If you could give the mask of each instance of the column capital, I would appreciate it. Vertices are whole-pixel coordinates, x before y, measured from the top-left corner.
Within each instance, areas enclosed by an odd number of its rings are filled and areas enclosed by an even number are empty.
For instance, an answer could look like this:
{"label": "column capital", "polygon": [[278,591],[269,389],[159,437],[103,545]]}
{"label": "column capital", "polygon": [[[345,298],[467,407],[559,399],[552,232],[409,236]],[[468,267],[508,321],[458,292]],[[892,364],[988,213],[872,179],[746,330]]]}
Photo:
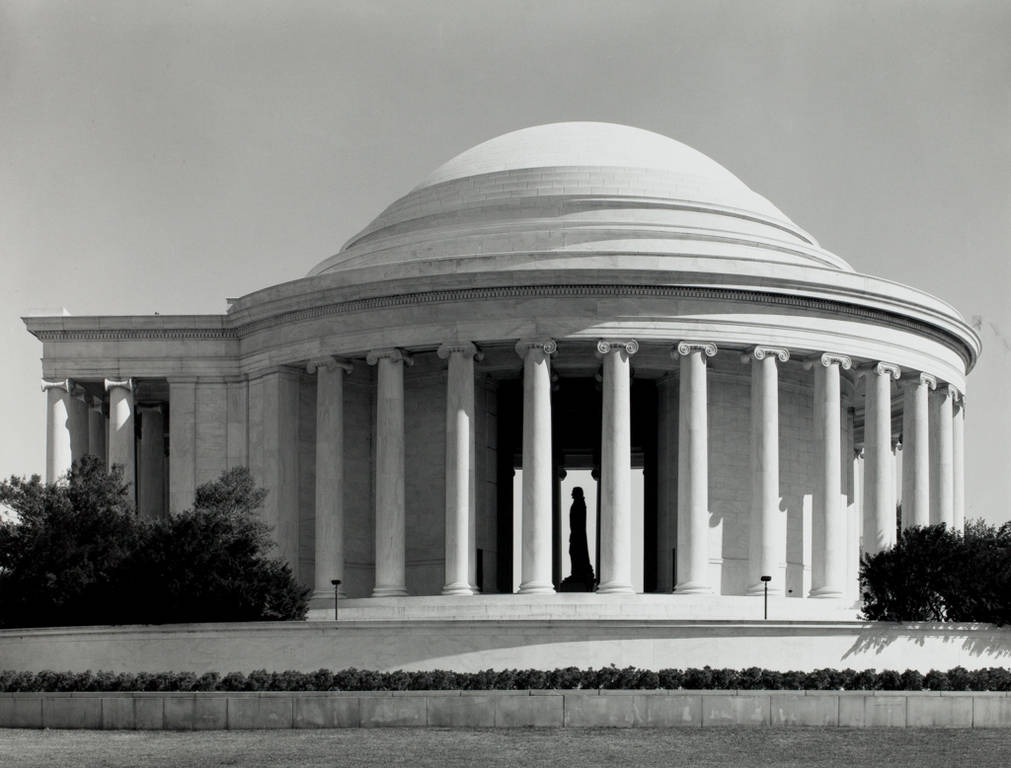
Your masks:
{"label": "column capital", "polygon": [[437,349],[437,356],[442,359],[447,359],[453,354],[458,354],[475,359],[477,361],[483,360],[484,356],[483,352],[472,342],[466,340],[461,342],[446,342],[440,345]]}
{"label": "column capital", "polygon": [[104,403],[101,397],[94,396],[90,399],[89,408],[92,410],[96,411],[101,414],[104,413]]}
{"label": "column capital", "polygon": [[545,338],[539,339],[521,339],[516,342],[515,349],[518,356],[524,358],[529,350],[534,349],[540,349],[547,356],[555,354],[557,350],[557,342],[553,339]]}
{"label": "column capital", "polygon": [[879,376],[886,375],[897,381],[900,377],[901,373],[901,368],[896,364],[885,362],[876,362],[861,370],[859,374],[873,374]]}
{"label": "column capital", "polygon": [[134,386],[133,378],[119,379],[120,380],[106,378],[104,381],[104,387],[106,391],[108,391],[114,388],[121,388],[126,389],[132,393]]}
{"label": "column capital", "polygon": [[146,403],[144,404],[139,404],[137,407],[138,412],[142,414],[151,412],[164,413],[164,407],[162,403]]}
{"label": "column capital", "polygon": [[637,341],[633,339],[618,340],[614,339],[599,339],[596,343],[596,352],[598,356],[603,356],[614,351],[624,351],[626,355],[630,356],[636,354],[640,346]]}
{"label": "column capital", "polygon": [[741,356],[741,363],[747,363],[753,360],[761,360],[771,356],[783,363],[787,362],[791,358],[788,349],[768,346],[756,346]]}
{"label": "column capital", "polygon": [[937,384],[937,392],[943,397],[951,397],[954,403],[958,398],[959,394],[958,388],[949,383]]}
{"label": "column capital", "polygon": [[413,357],[407,352],[400,348],[392,347],[370,350],[367,354],[366,359],[367,365],[376,365],[380,359],[388,359],[392,362],[401,362],[408,366],[413,366],[414,362]]}
{"label": "column capital", "polygon": [[920,372],[917,377],[909,380],[907,384],[912,387],[917,387],[925,384],[930,390],[935,390],[937,387],[937,380],[935,376],[924,372]]}
{"label": "column capital", "polygon": [[695,342],[683,340],[677,343],[671,352],[672,358],[676,359],[679,357],[688,355],[693,352],[698,351],[702,353],[706,357],[714,357],[718,351],[717,344],[710,342]]}
{"label": "column capital", "polygon": [[805,361],[804,366],[807,370],[817,365],[827,368],[837,364],[843,370],[849,370],[852,366],[852,360],[850,356],[836,353],[826,352]]}
{"label": "column capital", "polygon": [[322,356],[308,361],[306,367],[307,373],[312,374],[316,373],[318,369],[323,368],[332,372],[339,368],[348,374],[352,373],[354,369],[353,363],[346,359],[334,356]]}
{"label": "column capital", "polygon": [[41,388],[44,393],[51,389],[61,389],[69,394],[71,390],[71,384],[69,379],[55,380],[49,380],[43,379],[41,382]]}

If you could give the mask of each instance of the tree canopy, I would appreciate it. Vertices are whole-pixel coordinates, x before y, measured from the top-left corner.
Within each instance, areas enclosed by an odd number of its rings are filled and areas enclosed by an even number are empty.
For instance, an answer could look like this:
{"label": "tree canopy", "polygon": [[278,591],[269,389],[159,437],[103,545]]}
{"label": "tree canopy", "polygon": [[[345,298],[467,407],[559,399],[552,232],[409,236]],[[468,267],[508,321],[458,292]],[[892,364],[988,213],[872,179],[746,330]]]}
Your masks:
{"label": "tree canopy", "polygon": [[873,555],[863,555],[860,575],[865,617],[873,620],[986,622],[1001,625],[1011,622],[1011,522],[995,527],[980,520],[967,524],[963,535],[942,524],[900,530],[895,547]]}
{"label": "tree canopy", "polygon": [[0,484],[0,502],[15,511],[17,519],[0,523],[0,627],[300,619],[306,615],[308,589],[297,584],[288,565],[268,554],[272,545],[268,528],[256,514],[267,492],[257,488],[245,467],[229,470],[217,480],[198,487],[193,508],[164,520],[144,521],[136,516],[122,474],[116,466],[109,474],[94,457],[86,457],[72,468],[63,483],[43,484],[37,475],[27,480],[14,477]]}

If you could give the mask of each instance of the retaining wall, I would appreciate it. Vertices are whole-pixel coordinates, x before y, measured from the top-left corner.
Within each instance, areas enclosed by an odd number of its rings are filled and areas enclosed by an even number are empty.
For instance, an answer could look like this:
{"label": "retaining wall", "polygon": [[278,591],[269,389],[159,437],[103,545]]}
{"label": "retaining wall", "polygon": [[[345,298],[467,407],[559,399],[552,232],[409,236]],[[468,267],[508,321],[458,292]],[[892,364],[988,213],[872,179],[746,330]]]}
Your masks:
{"label": "retaining wall", "polygon": [[810,671],[819,668],[919,670],[1007,666],[1011,660],[1011,628],[982,625],[791,621],[793,622],[609,620],[282,622],[0,630],[0,669],[141,672],[168,670],[223,673],[258,669],[311,671],[319,669],[430,670],[478,671],[483,669],[633,666],[644,669],[714,667]]}
{"label": "retaining wall", "polygon": [[754,691],[528,691],[291,692],[279,693],[0,693],[0,728],[47,728],[169,730],[213,730],[427,726],[456,727],[641,727],[795,726],[1011,728],[1011,697],[1006,693],[968,692]]}

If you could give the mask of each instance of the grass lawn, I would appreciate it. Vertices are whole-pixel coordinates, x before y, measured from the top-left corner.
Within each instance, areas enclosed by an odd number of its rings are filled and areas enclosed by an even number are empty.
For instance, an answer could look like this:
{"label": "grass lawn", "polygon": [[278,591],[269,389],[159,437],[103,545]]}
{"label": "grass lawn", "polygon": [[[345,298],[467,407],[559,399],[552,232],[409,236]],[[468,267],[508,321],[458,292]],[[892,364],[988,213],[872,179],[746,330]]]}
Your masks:
{"label": "grass lawn", "polygon": [[304,768],[343,766],[479,766],[511,768],[540,765],[677,767],[744,766],[794,766],[810,768],[821,766],[914,766],[918,768],[1011,765],[1011,730],[987,730],[800,728],[618,729],[422,729],[361,729],[312,731],[133,732],[0,730],[0,767],[15,768],[42,766],[92,767],[161,766],[180,768],[211,766],[297,766]]}

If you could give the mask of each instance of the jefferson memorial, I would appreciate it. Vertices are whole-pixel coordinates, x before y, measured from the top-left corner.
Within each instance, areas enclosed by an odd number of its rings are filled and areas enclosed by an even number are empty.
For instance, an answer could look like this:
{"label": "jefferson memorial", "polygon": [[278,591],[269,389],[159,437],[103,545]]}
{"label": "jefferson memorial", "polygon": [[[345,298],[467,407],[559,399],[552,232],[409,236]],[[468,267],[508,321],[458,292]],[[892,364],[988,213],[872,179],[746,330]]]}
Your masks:
{"label": "jefferson memorial", "polygon": [[[479,144],[440,166],[307,275],[234,299],[224,315],[62,316],[26,318],[27,327],[43,344],[42,375],[47,407],[46,475],[53,482],[87,452],[123,467],[141,515],[156,519],[190,507],[196,486],[243,465],[269,493],[262,514],[298,580],[313,587],[313,616],[332,616],[336,579],[349,617],[408,616],[413,605],[444,612],[510,612],[512,606],[544,606],[548,619],[572,605],[634,606],[666,616],[719,604],[753,616],[765,588],[783,615],[817,617],[855,608],[859,555],[892,545],[898,525],[964,524],[964,383],[980,352],[980,339],[952,306],[915,288],[859,273],[713,159],[668,137],[618,124],[575,122],[525,128]],[[575,477],[586,496],[595,582],[584,595],[558,591],[569,572],[569,495]]]}

